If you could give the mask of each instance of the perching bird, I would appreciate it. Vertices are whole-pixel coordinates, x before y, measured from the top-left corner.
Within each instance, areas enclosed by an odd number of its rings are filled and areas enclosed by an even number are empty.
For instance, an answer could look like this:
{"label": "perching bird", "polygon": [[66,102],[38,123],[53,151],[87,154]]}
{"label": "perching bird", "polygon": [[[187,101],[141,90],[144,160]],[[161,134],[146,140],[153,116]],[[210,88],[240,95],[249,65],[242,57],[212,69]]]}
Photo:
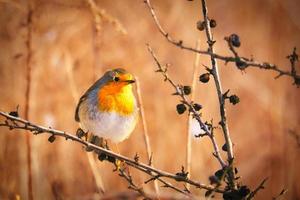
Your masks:
{"label": "perching bird", "polygon": [[80,99],[75,112],[75,120],[80,123],[80,125],[83,131],[91,133],[101,138],[108,139],[115,143],[121,142],[130,136],[136,125],[138,116],[138,109],[135,97],[132,90],[132,85],[135,81],[133,75],[123,69],[119,68],[108,71],[88,89]]}

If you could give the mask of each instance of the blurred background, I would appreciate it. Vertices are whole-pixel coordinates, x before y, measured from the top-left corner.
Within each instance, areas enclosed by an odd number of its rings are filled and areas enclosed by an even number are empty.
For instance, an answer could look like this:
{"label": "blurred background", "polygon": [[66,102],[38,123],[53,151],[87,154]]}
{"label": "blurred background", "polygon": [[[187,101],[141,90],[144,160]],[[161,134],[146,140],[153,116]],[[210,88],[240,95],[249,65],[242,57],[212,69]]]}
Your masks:
{"label": "blurred background", "polygon": [[[187,115],[178,115],[176,111],[177,97],[170,95],[174,91],[162,78],[160,74],[155,73],[156,66],[146,48],[146,43],[150,44],[163,63],[171,63],[169,73],[176,82],[188,85],[192,82],[195,54],[177,48],[166,41],[158,31],[145,4],[140,0],[102,0],[95,1],[98,8],[91,7],[87,1],[79,0],[35,0],[31,2],[32,11],[31,30],[31,54],[28,53],[28,1],[0,0],[0,109],[7,112],[14,110],[19,104],[19,113],[24,118],[26,106],[27,68],[28,54],[31,67],[30,100],[28,106],[28,118],[33,122],[49,127],[75,133],[78,127],[74,120],[74,111],[78,100],[88,87],[108,69],[121,66],[139,77],[155,167],[174,173],[178,172],[185,163],[187,126]],[[235,159],[243,183],[254,189],[264,178],[269,177],[266,188],[258,194],[257,199],[269,199],[279,194],[283,188],[288,189],[285,199],[300,199],[299,172],[300,167],[299,154],[300,149],[294,137],[289,134],[289,129],[300,133],[299,90],[293,84],[290,78],[284,77],[274,80],[276,73],[257,69],[248,69],[244,72],[238,71],[233,64],[219,62],[220,74],[224,90],[230,89],[231,93],[240,96],[241,102],[236,105],[227,104],[229,128],[234,145]],[[300,0],[247,0],[241,1],[237,0],[217,1],[208,1],[209,16],[217,21],[217,27],[213,29],[216,42],[215,49],[219,54],[231,55],[223,38],[235,32],[241,39],[240,54],[249,57],[253,55],[256,60],[274,63],[289,71],[289,63],[286,57],[292,50],[294,46],[300,47]],[[31,143],[32,186],[34,199],[96,199],[102,195],[99,191],[86,153],[80,145],[59,138],[52,144],[48,142],[48,135],[32,136],[27,137]],[[26,135],[23,131],[10,131],[2,126],[0,137],[0,199],[28,199],[28,167]],[[186,45],[194,46],[199,39],[201,48],[206,50],[205,34],[196,29],[196,22],[202,18],[200,1],[169,0],[163,1],[153,0],[152,3],[163,26],[174,38],[182,39]],[[209,184],[208,177],[219,169],[219,164],[212,154],[212,147],[208,138],[197,138],[192,140],[192,167],[190,172],[192,179]],[[196,101],[203,105],[203,119],[208,120],[220,121],[217,98],[214,84],[211,80],[208,84],[197,82],[196,93]],[[114,172],[112,164],[97,161],[96,168],[101,177],[107,196],[127,190],[127,183]],[[140,161],[147,162],[147,157],[143,136],[142,126],[140,122],[131,137],[118,145],[122,154],[133,158],[137,151],[140,156]],[[202,64],[209,65],[209,57],[200,55],[199,75],[206,72]],[[142,184],[148,177],[132,169],[132,174],[136,182]],[[217,130],[216,134],[220,146],[224,144],[221,131]],[[203,196],[205,191],[192,189],[196,195]],[[147,191],[153,191],[153,184],[143,185]],[[98,10],[101,14],[95,17],[93,9]],[[161,188],[162,193],[169,193],[169,189]]]}

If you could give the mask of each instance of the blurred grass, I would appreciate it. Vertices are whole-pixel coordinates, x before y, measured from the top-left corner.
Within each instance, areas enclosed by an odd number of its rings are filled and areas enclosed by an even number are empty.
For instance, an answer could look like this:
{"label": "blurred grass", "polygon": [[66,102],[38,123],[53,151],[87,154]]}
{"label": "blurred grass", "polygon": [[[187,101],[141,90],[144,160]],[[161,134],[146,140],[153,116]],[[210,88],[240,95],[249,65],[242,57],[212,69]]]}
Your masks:
{"label": "blurred grass", "polygon": [[[73,119],[75,106],[68,78],[67,67],[73,68],[75,84],[80,95],[92,84],[94,77],[100,77],[105,70],[114,67],[123,67],[138,76],[140,80],[148,128],[156,167],[176,173],[185,162],[187,120],[187,116],[178,116],[175,109],[178,99],[170,94],[174,91],[154,72],[155,66],[145,47],[145,43],[150,43],[162,61],[171,63],[170,74],[178,82],[189,85],[193,71],[194,54],[179,49],[166,42],[158,32],[148,11],[142,1],[113,1],[105,0],[97,1],[98,5],[122,24],[127,31],[127,35],[122,34],[109,22],[103,21],[97,39],[98,49],[95,54],[93,19],[88,4],[83,1],[48,1],[40,0],[34,2],[33,28],[32,87],[30,119],[35,122],[60,129],[75,132],[78,126]],[[224,88],[229,88],[241,98],[241,103],[235,106],[228,105],[229,126],[233,140],[236,162],[244,183],[254,187],[265,177],[270,177],[266,189],[258,195],[259,199],[267,199],[279,193],[283,187],[288,189],[287,199],[300,199],[299,176],[299,149],[288,133],[289,129],[300,130],[299,97],[299,90],[293,86],[288,78],[273,79],[274,73],[250,69],[243,74],[233,66],[220,63],[220,70]],[[282,1],[278,0],[251,0],[208,1],[210,16],[217,20],[217,27],[213,30],[216,42],[216,51],[222,54],[230,54],[222,38],[234,32],[241,36],[242,45],[239,50],[242,55],[252,55],[259,60],[266,60],[288,68],[288,61],[284,58],[296,46],[300,47],[300,16],[299,12],[300,2],[295,0]],[[33,191],[35,199],[52,199],[58,195],[65,199],[90,199],[97,190],[85,153],[80,146],[60,140],[51,145],[45,136],[32,137],[32,147]],[[0,108],[9,111],[20,105],[20,113],[24,116],[26,60],[26,1],[0,1],[0,86]],[[9,133],[6,129],[1,129],[0,140],[0,199],[21,195],[21,199],[27,199],[26,152],[24,132]],[[157,1],[153,4],[163,25],[170,34],[192,46],[200,38],[202,49],[206,48],[205,35],[195,29],[195,25],[200,16],[200,1]],[[213,159],[211,146],[207,138],[193,140],[192,159],[192,178],[208,183],[207,177],[218,169],[218,163]],[[195,99],[204,106],[203,115],[206,120],[218,121],[218,105],[213,83],[205,84],[198,83]],[[141,123],[130,138],[118,145],[122,154],[133,157],[138,151],[142,161],[148,160],[144,146]],[[110,194],[120,191],[126,191],[126,183],[112,172],[112,166],[106,163],[100,163],[105,187]],[[133,170],[133,177],[140,183],[144,182],[145,176]],[[200,64],[209,64],[209,58],[200,56]],[[217,135],[219,143],[223,144],[221,133]],[[195,193],[203,194],[202,190]]]}

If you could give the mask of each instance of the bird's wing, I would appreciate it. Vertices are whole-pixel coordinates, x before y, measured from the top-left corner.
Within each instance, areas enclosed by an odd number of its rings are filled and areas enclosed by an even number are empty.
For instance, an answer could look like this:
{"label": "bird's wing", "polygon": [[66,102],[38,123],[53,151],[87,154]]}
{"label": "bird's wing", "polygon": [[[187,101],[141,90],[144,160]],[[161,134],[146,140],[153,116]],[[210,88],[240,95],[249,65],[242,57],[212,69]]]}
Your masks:
{"label": "bird's wing", "polygon": [[79,109],[82,102],[86,100],[87,96],[86,92],[80,99],[77,105],[75,112],[75,121],[80,122],[79,113]]}
{"label": "bird's wing", "polygon": [[92,91],[97,88],[101,87],[101,85],[103,85],[106,81],[107,83],[107,80],[111,79],[111,77],[105,76],[99,79],[85,92],[83,96],[82,95],[77,105],[75,112],[75,121],[80,122],[79,111],[79,110],[81,103],[85,101],[90,93]]}

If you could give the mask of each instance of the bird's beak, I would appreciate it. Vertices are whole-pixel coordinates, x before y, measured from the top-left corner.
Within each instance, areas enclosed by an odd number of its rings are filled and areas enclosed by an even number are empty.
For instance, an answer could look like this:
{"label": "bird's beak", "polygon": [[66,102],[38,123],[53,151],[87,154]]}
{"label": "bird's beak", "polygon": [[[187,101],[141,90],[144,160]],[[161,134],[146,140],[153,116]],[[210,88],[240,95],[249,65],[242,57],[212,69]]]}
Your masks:
{"label": "bird's beak", "polygon": [[127,82],[129,84],[135,83],[135,80],[127,80],[124,82]]}

